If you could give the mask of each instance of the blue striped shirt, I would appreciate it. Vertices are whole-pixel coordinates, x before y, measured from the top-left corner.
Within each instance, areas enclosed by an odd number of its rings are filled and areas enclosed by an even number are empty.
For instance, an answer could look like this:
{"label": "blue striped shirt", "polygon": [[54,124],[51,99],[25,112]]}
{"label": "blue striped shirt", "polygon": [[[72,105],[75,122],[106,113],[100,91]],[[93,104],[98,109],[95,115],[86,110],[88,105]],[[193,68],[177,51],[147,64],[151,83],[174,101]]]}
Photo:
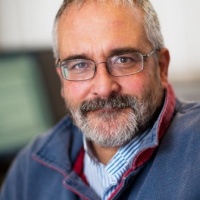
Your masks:
{"label": "blue striped shirt", "polygon": [[132,141],[120,148],[107,165],[101,164],[103,163],[98,162],[97,158],[92,154],[91,150],[90,150],[85,138],[84,139],[84,146],[86,154],[85,153],[84,162],[84,172],[87,178],[89,184],[92,189],[98,194],[101,199],[106,200],[107,200],[113,191],[115,190],[119,183],[123,175],[129,168],[139,149],[145,140],[148,135],[148,131],[146,131],[146,132],[134,138]]}

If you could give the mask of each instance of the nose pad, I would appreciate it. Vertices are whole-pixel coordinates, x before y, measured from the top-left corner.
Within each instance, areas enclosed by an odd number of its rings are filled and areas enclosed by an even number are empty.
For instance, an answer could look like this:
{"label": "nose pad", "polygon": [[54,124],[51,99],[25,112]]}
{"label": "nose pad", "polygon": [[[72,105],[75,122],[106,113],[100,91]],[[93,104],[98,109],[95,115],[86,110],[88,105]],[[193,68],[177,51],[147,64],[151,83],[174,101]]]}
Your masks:
{"label": "nose pad", "polygon": [[106,66],[108,64],[105,62],[98,62],[100,63],[96,63],[96,67],[97,66],[102,63],[105,63]]}
{"label": "nose pad", "polygon": [[[110,96],[114,93],[115,93],[119,92],[120,88],[120,84],[118,82],[116,77],[112,76],[107,68],[106,63],[107,62],[100,62],[96,64],[96,70],[94,80],[93,78],[92,92],[94,95],[102,98],[106,98]],[[103,64],[105,65],[102,65]],[[103,66],[100,66],[101,65]]]}
{"label": "nose pad", "polygon": [[111,75],[109,69],[108,68],[110,67],[107,66],[107,62],[98,62],[100,63],[96,63],[96,70],[97,72],[98,65],[101,64],[105,64],[105,67],[108,73]]}
{"label": "nose pad", "polygon": [[101,62],[95,63],[96,68],[95,69],[95,74],[96,74],[98,67],[99,64],[106,64],[104,66],[108,74],[112,77],[114,76],[112,75],[109,67],[107,62],[103,61],[105,62]]}

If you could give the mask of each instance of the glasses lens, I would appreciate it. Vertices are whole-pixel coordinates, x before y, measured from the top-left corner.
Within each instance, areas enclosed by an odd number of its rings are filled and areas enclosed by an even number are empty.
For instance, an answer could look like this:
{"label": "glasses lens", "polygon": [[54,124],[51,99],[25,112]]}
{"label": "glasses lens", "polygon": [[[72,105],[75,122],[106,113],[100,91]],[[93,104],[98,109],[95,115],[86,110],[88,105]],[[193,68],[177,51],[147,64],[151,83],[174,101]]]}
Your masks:
{"label": "glasses lens", "polygon": [[61,64],[62,73],[64,78],[68,80],[86,80],[90,79],[94,76],[95,70],[95,64],[93,61],[85,59],[74,59],[76,60],[71,60],[63,61]]}
{"label": "glasses lens", "polygon": [[114,56],[108,60],[108,64],[110,73],[115,76],[122,76],[131,75],[140,72],[143,68],[143,58],[142,54],[137,52],[133,52],[133,53],[124,54],[122,55]]}

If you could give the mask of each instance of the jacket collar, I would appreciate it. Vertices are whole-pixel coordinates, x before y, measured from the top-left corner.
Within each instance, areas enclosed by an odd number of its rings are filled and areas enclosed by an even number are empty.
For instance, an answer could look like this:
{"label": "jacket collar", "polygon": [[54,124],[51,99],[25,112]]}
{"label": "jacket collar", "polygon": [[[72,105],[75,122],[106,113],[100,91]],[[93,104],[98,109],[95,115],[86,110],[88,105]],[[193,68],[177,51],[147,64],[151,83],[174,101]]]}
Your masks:
{"label": "jacket collar", "polygon": [[[145,146],[142,150],[137,156],[134,160],[133,165],[131,169],[131,171],[139,167],[149,160],[155,150],[159,144],[162,138],[166,132],[170,124],[173,117],[174,112],[175,108],[175,101],[176,103],[175,95],[173,89],[171,85],[168,85],[168,86],[165,92],[165,99],[164,104],[157,120],[154,124],[150,131],[151,137],[148,138],[149,141],[147,142]],[[127,174],[129,173],[128,171]]]}
{"label": "jacket collar", "polygon": [[[55,128],[45,135],[41,137],[38,141],[37,148],[35,152],[33,153],[32,158],[36,161],[50,168],[54,169],[59,172],[65,176],[73,169],[72,163],[77,166],[76,157],[80,155],[80,151],[82,151],[83,143],[82,134],[78,128],[74,126],[71,120],[66,116]],[[166,92],[165,101],[161,112],[158,119],[155,123],[153,127],[151,132],[153,132],[155,137],[137,156],[134,160],[132,168],[128,171],[124,176],[128,175],[131,171],[144,164],[148,160],[149,160],[154,151],[159,144],[159,142],[163,136],[167,129],[169,125],[172,118],[175,106],[175,96],[171,85],[168,85]],[[79,163],[79,166],[83,167],[83,163]],[[77,160],[82,162],[83,158]],[[81,155],[84,156],[83,152]]]}

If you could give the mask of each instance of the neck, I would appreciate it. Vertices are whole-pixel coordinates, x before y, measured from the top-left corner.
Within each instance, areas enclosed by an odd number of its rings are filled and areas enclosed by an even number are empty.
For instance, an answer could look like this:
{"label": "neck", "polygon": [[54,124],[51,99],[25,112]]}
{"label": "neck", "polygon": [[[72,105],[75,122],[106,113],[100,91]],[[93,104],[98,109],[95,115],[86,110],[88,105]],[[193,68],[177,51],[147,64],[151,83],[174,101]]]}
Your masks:
{"label": "neck", "polygon": [[118,150],[121,147],[115,147],[111,148],[105,147],[100,146],[91,142],[91,149],[94,155],[98,160],[100,162],[106,165],[112,158]]}

